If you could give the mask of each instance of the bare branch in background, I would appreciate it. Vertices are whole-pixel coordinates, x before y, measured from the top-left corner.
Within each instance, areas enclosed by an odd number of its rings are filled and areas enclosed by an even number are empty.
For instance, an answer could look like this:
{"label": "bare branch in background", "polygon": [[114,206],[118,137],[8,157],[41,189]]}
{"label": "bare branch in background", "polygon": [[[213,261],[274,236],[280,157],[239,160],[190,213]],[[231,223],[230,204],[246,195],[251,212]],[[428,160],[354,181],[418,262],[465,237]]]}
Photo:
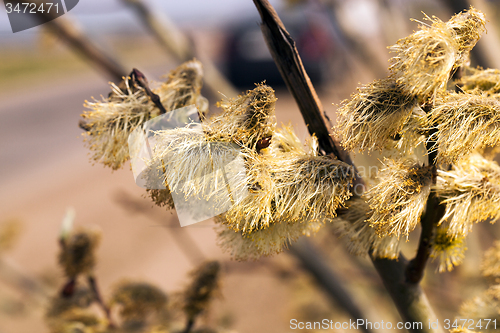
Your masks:
{"label": "bare branch in background", "polygon": [[186,256],[191,263],[195,266],[208,259],[195,241],[186,230],[177,225],[177,226],[172,225],[178,222],[174,219],[170,219],[173,223],[167,220],[164,215],[155,215],[151,209],[151,205],[141,200],[135,198],[127,192],[121,191],[116,193],[115,200],[116,202],[125,209],[130,212],[138,214],[143,214],[159,222],[163,226],[167,227],[169,232],[170,232],[175,243],[178,247]]}
{"label": "bare branch in background", "polygon": [[194,46],[186,37],[165,15],[161,15],[158,11],[153,10],[141,0],[121,0],[126,4],[132,7],[146,28],[150,31],[167,53],[171,55],[179,62],[184,62],[196,57],[203,63],[206,86],[210,89],[211,93],[217,98],[220,92],[229,97],[234,97],[238,95],[237,91],[227,79],[220,72],[212,61],[195,50]]}
{"label": "bare branch in background", "polygon": [[[344,310],[355,319],[367,319],[365,314],[356,303],[350,294],[348,290],[345,289],[344,284],[339,277],[327,263],[327,261],[317,249],[309,242],[302,238],[290,247],[290,251],[300,262],[301,266],[313,276],[321,287],[326,290],[328,295],[334,303],[339,305]],[[373,331],[364,326],[360,328],[364,333],[369,333]]]}
{"label": "bare branch in background", "polygon": [[[64,17],[58,17],[55,20],[54,12],[44,11],[34,11],[39,18],[46,20],[52,20],[46,23],[46,25],[50,30],[58,36],[79,54],[84,56],[87,60],[98,67],[103,71],[99,73],[103,73],[116,82],[120,82],[127,72],[124,68],[116,59],[109,55],[93,43],[81,30],[77,28],[76,24],[70,20]],[[14,0],[14,3],[20,4],[24,1],[18,0]]]}

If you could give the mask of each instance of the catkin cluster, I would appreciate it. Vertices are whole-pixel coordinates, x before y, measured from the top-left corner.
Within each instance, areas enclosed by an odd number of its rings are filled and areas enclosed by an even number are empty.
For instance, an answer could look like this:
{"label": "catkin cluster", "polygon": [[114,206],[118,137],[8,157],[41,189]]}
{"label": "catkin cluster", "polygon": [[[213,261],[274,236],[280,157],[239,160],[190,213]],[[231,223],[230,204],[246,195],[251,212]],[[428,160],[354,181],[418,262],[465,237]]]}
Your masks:
{"label": "catkin cluster", "polygon": [[[149,88],[131,76],[125,77],[119,86],[111,82],[111,92],[108,97],[101,100],[86,101],[84,105],[88,110],[82,114],[83,120],[81,127],[85,129],[84,138],[86,144],[92,153],[92,159],[116,170],[120,168],[129,158],[128,138],[131,133],[149,120],[159,115],[163,111],[153,101],[149,92]],[[167,81],[158,88],[151,91],[159,97],[164,110],[171,111],[186,105],[197,104],[201,114],[205,113],[208,106],[207,102],[200,94],[202,86],[202,64],[194,60],[185,63],[174,70],[169,75]]]}
{"label": "catkin cluster", "polygon": [[[350,195],[349,190],[353,175],[352,169],[346,164],[338,160],[318,155],[316,139],[312,138],[307,147],[302,144],[289,126],[276,130],[275,109],[276,97],[272,88],[262,84],[236,98],[219,102],[222,113],[204,121],[200,126],[158,131],[155,136],[154,156],[148,177],[153,179],[161,171],[162,181],[173,192],[179,192],[187,196],[201,196],[216,205],[229,207],[227,211],[216,219],[218,223],[219,243],[237,259],[255,258],[280,252],[292,241],[303,235],[309,235],[318,230],[323,222],[336,216],[336,209],[341,206]],[[240,159],[242,168],[237,173],[233,173],[230,180],[223,178],[228,175],[218,170],[225,170],[225,165],[235,159]],[[237,198],[226,194],[229,187],[230,194],[244,193]],[[168,202],[159,202],[157,197],[155,202],[168,206]]]}
{"label": "catkin cluster", "polygon": [[[169,333],[185,331],[188,326],[190,332],[225,332],[219,328],[202,327],[203,319],[196,318],[208,309],[211,302],[219,292],[221,263],[214,261],[204,262],[194,269],[188,278],[189,282],[183,290],[172,295],[174,299],[178,297],[179,301],[170,302],[170,297],[161,289],[153,284],[144,281],[122,280],[112,288],[109,298],[104,298],[98,289],[97,278],[93,272],[97,259],[94,253],[97,245],[98,235],[93,229],[82,228],[65,232],[60,240],[61,250],[59,264],[65,273],[67,281],[61,292],[51,298],[45,308],[45,320],[51,333],[66,333],[70,332],[99,333],[127,332],[132,333]],[[83,277],[87,277],[87,283],[83,283]]]}
{"label": "catkin cluster", "polygon": [[[363,198],[367,205],[355,204],[340,216],[337,228],[350,242],[349,246],[355,253],[364,248],[373,251],[379,249],[370,238],[371,232],[388,241],[405,237],[418,225],[425,211],[431,194],[439,200],[439,207],[430,208],[445,211],[436,223],[431,241],[430,256],[439,260],[438,271],[450,270],[461,262],[466,248],[465,240],[474,223],[486,220],[494,221],[500,217],[500,188],[498,184],[500,166],[495,162],[488,159],[479,153],[496,150],[489,148],[500,145],[500,106],[498,99],[500,77],[498,69],[469,69],[468,55],[486,29],[484,14],[472,7],[467,11],[461,12],[445,22],[435,17],[424,17],[429,23],[422,23],[419,30],[389,48],[394,54],[391,60],[390,75],[386,78],[361,87],[340,107],[338,132],[345,147],[352,151],[370,151],[378,149],[391,154],[394,149],[399,150],[398,156],[387,160],[378,174],[378,182],[367,190]],[[425,145],[428,157],[427,163],[418,162],[412,149],[421,144]],[[460,67],[462,75],[452,82],[457,88],[453,91],[447,90],[449,80]]]}

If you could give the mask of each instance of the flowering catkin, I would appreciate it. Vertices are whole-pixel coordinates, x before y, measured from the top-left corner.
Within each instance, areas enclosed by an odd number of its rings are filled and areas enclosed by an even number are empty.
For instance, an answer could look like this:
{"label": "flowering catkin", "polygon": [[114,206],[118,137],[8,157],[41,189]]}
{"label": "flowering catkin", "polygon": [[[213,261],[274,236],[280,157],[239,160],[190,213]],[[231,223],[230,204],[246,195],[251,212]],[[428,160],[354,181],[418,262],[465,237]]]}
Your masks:
{"label": "flowering catkin", "polygon": [[210,119],[210,126],[215,137],[229,138],[239,145],[254,149],[264,140],[271,137],[276,127],[275,112],[275,107],[276,97],[272,88],[263,84],[259,84],[255,88],[236,98],[217,103],[222,108],[223,113]]}
{"label": "flowering catkin", "polygon": [[437,259],[439,264],[437,270],[440,272],[451,271],[455,267],[461,264],[464,258],[464,253],[467,249],[465,245],[465,237],[450,237],[447,233],[447,227],[445,224],[441,224],[436,230],[435,234],[432,240],[430,252],[430,256],[433,260]]}
{"label": "flowering catkin", "polygon": [[436,17],[425,17],[432,25],[422,24],[419,30],[407,37],[400,40],[389,49],[397,54],[391,60],[392,64],[390,68],[393,77],[406,94],[419,97],[422,102],[434,97],[437,92],[444,90],[453,70],[465,64],[468,60],[468,54],[485,31],[485,21],[483,13],[471,7],[468,11],[464,11],[452,17],[448,22],[444,22]]}
{"label": "flowering catkin", "polygon": [[309,236],[316,232],[324,225],[324,221],[314,220],[316,221],[296,221],[292,223],[285,221],[276,221],[268,227],[264,229],[256,230],[250,233],[243,233],[239,231],[235,231],[222,224],[225,217],[221,216],[216,219],[218,225],[216,229],[217,235],[217,243],[225,252],[229,252],[232,258],[239,261],[248,260],[256,260],[264,256],[269,256],[280,253],[289,247],[289,245],[303,235]]}
{"label": "flowering catkin", "polygon": [[247,184],[250,193],[240,203],[233,205],[224,216],[225,222],[230,228],[244,233],[267,228],[273,223],[283,221],[298,223],[302,221],[312,221],[325,218],[330,218],[336,216],[336,209],[348,199],[351,194],[349,190],[353,175],[353,171],[351,167],[340,161],[329,157],[317,156],[317,145],[313,142],[307,151],[299,143],[291,128],[286,128],[273,137],[273,142],[265,154],[257,155],[252,158],[247,157]]}
{"label": "flowering catkin", "polygon": [[488,96],[495,95],[500,93],[500,70],[496,69],[481,69],[467,68],[465,75],[464,74],[459,82],[463,84],[461,88],[465,91],[470,92],[476,89],[480,91]]}
{"label": "flowering catkin", "polygon": [[454,38],[458,45],[460,58],[461,62],[456,65],[456,67],[463,64],[467,60],[468,54],[476,44],[486,30],[485,26],[486,22],[484,14],[471,6],[469,10],[461,12],[455,15],[446,23],[446,27],[450,29],[454,32]]}
{"label": "flowering catkin", "polygon": [[332,225],[335,231],[346,240],[348,251],[352,254],[360,256],[370,253],[374,258],[381,258],[396,259],[399,257],[401,240],[398,237],[389,235],[381,236],[377,234],[375,229],[368,222],[373,213],[369,206],[363,198],[356,197],[346,202],[346,208],[333,220]]}
{"label": "flowering catkin", "polygon": [[433,179],[433,170],[432,166],[420,166],[414,160],[396,161],[388,160],[385,168],[380,171],[378,176],[380,180],[378,184],[369,189],[365,194],[369,198],[368,203],[373,213],[368,221],[377,231],[378,235],[394,235],[399,238],[401,236],[407,236],[416,226],[425,207],[430,191]]}
{"label": "flowering catkin", "polygon": [[95,252],[100,240],[100,231],[89,229],[82,229],[71,234],[66,238],[61,240],[61,250],[59,254],[59,263],[63,268],[67,277],[70,278],[74,278],[78,275],[91,273],[96,263]]}
{"label": "flowering catkin", "polygon": [[412,96],[417,96],[423,100],[431,97],[437,92],[444,89],[457,60],[459,56],[458,51],[459,46],[452,31],[445,26],[442,21],[436,18],[433,20],[426,17],[434,23],[430,26],[420,26],[421,29],[409,36],[400,40],[394,45],[390,47],[391,51],[397,54],[391,60],[392,64],[389,68],[392,74],[392,76],[401,87],[405,94]]}
{"label": "flowering catkin", "polygon": [[493,222],[500,217],[500,168],[496,162],[487,160],[476,153],[467,156],[456,164],[453,165],[452,170],[446,171],[438,170],[437,183],[435,187],[436,193],[446,207],[445,213],[440,222],[447,224],[447,234],[451,237],[465,237],[472,228],[473,224],[491,218]]}
{"label": "flowering catkin", "polygon": [[496,241],[490,249],[485,252],[483,260],[481,264],[481,270],[483,276],[492,278],[498,282],[498,280],[500,277],[500,241]]}
{"label": "flowering catkin", "polygon": [[463,156],[471,153],[474,149],[479,148],[498,145],[500,141],[500,102],[496,99],[492,97],[488,97],[475,94],[455,93],[449,93],[440,95],[436,100],[435,106],[432,110],[429,116],[429,123],[433,125],[437,130],[429,139],[436,142],[434,149],[438,150],[438,157],[439,163],[453,163]]}
{"label": "flowering catkin", "polygon": [[119,304],[120,308],[120,315],[125,322],[129,320],[144,321],[150,313],[159,311],[167,305],[167,295],[159,288],[149,283],[143,282],[122,282],[116,286],[111,299],[111,305]]}
{"label": "flowering catkin", "polygon": [[415,98],[403,93],[401,86],[397,84],[394,80],[389,78],[375,81],[368,85],[363,86],[359,88],[357,93],[352,95],[349,101],[344,101],[342,107],[338,110],[339,114],[338,126],[336,130],[342,139],[342,145],[347,149],[354,151],[372,150],[376,148],[381,149],[385,147],[396,135],[400,134],[404,126],[410,117],[414,108],[419,108]]}
{"label": "flowering catkin", "polygon": [[193,271],[191,273],[192,281],[185,289],[182,295],[183,306],[182,307],[188,319],[192,320],[201,313],[208,308],[210,302],[219,291],[220,287],[220,263],[217,261],[209,261],[203,263]]}
{"label": "flowering catkin", "polygon": [[[123,89],[112,83],[111,84],[112,91],[109,98],[105,98],[101,101],[85,102],[85,107],[91,110],[81,114],[85,121],[84,127],[88,130],[84,135],[86,144],[93,153],[92,159],[116,170],[120,168],[129,158],[128,140],[129,134],[149,120],[159,115],[161,110],[152,102],[145,89],[131,79],[131,77],[126,77],[122,85]],[[159,89],[153,89],[154,93],[158,94],[161,102],[166,111],[171,111],[180,107],[192,104],[199,104],[202,110],[206,109],[207,105],[200,93],[202,82],[201,64],[195,60],[183,64],[169,74],[168,82],[162,84]]]}

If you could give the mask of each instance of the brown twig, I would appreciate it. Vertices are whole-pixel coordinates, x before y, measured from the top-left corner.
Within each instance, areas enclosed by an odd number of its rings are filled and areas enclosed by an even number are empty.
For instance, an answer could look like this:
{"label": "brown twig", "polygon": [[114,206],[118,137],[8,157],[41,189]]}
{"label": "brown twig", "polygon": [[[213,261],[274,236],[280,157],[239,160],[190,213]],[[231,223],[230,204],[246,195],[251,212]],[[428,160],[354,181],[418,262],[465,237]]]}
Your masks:
{"label": "brown twig", "polygon": [[[418,249],[415,258],[408,263],[405,274],[406,279],[409,283],[418,284],[423,278],[426,265],[430,256],[430,252],[433,238],[435,233],[435,229],[438,223],[444,214],[445,210],[444,205],[440,205],[439,199],[434,192],[431,192],[426,203],[426,210],[420,222],[422,228],[420,236]],[[428,132],[428,139],[426,142],[426,147],[429,165],[434,166],[433,173],[433,182],[435,184],[437,168],[436,170],[437,154],[436,142],[432,140],[434,134],[435,134],[438,129],[434,128]],[[430,112],[432,107],[431,105],[427,105],[423,107],[425,112]]]}
{"label": "brown twig", "polygon": [[[186,230],[182,228],[178,225],[174,225],[174,223],[165,224],[165,215],[156,215],[152,209],[150,204],[136,198],[124,191],[121,191],[116,194],[115,199],[123,208],[131,212],[143,214],[159,222],[168,228],[167,230],[172,233],[172,237],[174,241],[179,248],[186,256],[192,264],[193,266],[197,266],[202,262],[208,260],[197,244]],[[172,221],[176,221],[173,218]]]}
{"label": "brown twig", "polygon": [[108,325],[111,329],[112,328],[116,327],[111,317],[111,313],[110,309],[104,302],[100,293],[95,277],[91,275],[90,274],[87,278],[89,284],[94,294],[96,300],[99,305],[105,313],[106,317],[108,321]]}
{"label": "brown twig", "polygon": [[[355,319],[366,319],[366,315],[361,310],[358,304],[353,299],[349,292],[345,287],[339,276],[335,272],[327,263],[326,259],[322,255],[310,242],[305,241],[305,239],[301,239],[290,248],[290,252],[293,253],[296,258],[300,260],[301,265],[306,269],[327,292],[333,302],[337,304]],[[373,331],[362,325],[361,330],[362,332],[369,333]]]}

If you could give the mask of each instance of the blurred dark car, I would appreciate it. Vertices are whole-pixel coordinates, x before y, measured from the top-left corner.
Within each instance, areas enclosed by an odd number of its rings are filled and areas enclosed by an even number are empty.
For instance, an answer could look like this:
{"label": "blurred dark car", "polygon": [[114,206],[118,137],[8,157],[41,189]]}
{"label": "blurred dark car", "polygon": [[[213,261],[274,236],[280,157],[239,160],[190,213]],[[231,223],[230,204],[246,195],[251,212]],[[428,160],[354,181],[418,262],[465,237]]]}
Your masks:
{"label": "blurred dark car", "polygon": [[[258,21],[254,19],[240,23],[229,28],[229,33],[225,50],[226,62],[226,74],[233,84],[240,88],[252,88],[255,83],[259,83],[265,80],[267,84],[276,87],[285,85],[268,49],[262,34]],[[295,42],[305,68],[313,84],[319,85],[329,78],[330,72],[329,60],[334,50],[334,43],[331,37],[329,27],[323,22],[314,22],[301,12],[287,13],[280,14],[280,16],[285,26]]]}

